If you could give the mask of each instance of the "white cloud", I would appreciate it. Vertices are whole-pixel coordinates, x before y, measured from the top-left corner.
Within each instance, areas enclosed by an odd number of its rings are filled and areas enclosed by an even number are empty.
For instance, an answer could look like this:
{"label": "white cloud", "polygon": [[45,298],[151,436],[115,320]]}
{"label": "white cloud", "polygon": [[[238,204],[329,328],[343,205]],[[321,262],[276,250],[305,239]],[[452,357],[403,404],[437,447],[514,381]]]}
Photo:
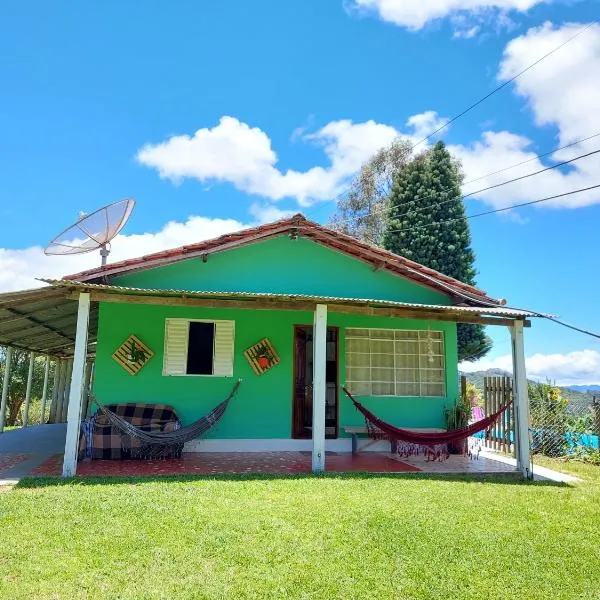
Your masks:
{"label": "white cloud", "polygon": [[277,168],[278,157],[271,147],[271,141],[266,133],[231,116],[224,116],[214,128],[200,128],[193,136],[183,135],[171,137],[161,143],[145,145],[137,154],[137,160],[142,164],[157,169],[161,177],[177,180],[186,177],[194,178],[202,182],[210,181],[229,182],[241,191],[261,196],[276,201],[286,198],[294,198],[305,207],[316,201],[333,199],[338,195],[347,179],[359,169],[362,164],[381,147],[389,144],[399,133],[394,127],[374,122],[354,123],[349,120],[332,121],[313,134],[295,134],[306,141],[321,146],[330,163],[327,167],[316,166],[304,171],[288,170],[284,172]]}
{"label": "white cloud", "polygon": [[361,12],[375,13],[383,20],[413,30],[419,30],[434,21],[450,17],[455,18],[455,25],[459,25],[461,29],[469,30],[474,20],[478,22],[493,15],[496,21],[505,21],[507,13],[513,11],[523,12],[546,0],[354,0],[348,7]]}
{"label": "white cloud", "polygon": [[[35,277],[59,278],[64,275],[99,266],[100,258],[98,252],[71,256],[44,256],[42,247],[35,246],[24,249],[12,249],[0,248],[0,292],[38,287],[42,284]],[[232,219],[214,219],[198,216],[192,216],[185,222],[169,222],[157,232],[140,234],[120,235],[113,240],[111,253],[109,258],[110,262],[136,257],[152,252],[209,239],[245,227],[242,223]]]}
{"label": "white cloud", "polygon": [[407,120],[406,125],[414,130],[413,136],[418,139],[417,142],[430,135],[444,125],[449,120],[446,118],[440,117],[436,111],[430,110],[412,116]]}
{"label": "white cloud", "polygon": [[[544,380],[549,379],[559,385],[565,386],[579,384],[600,384],[600,351],[586,349],[563,354],[535,354],[526,358],[526,365],[527,375],[529,379]],[[501,369],[512,373],[512,356],[507,354],[491,359],[485,358],[472,363],[466,362],[459,365],[460,371],[471,372],[492,369]]]}
{"label": "white cloud", "polygon": [[[516,93],[524,98],[532,112],[536,124],[540,126],[554,126],[557,130],[557,147],[571,143],[600,131],[600,111],[596,110],[600,103],[600,25],[595,25],[530,70],[514,82]],[[600,155],[594,155],[575,162],[568,166],[479,194],[478,198],[495,207],[504,207],[599,184]],[[464,146],[452,146],[450,150],[462,160],[467,180],[479,177],[507,166],[531,159],[547,148],[534,148],[532,141],[525,137],[508,131],[486,131],[476,143]],[[572,36],[583,25],[569,24],[557,27],[547,23],[509,42],[505,49],[499,72],[499,80],[505,81]],[[522,166],[477,181],[464,187],[464,192],[468,193],[542,169],[554,163],[536,159]],[[600,203],[600,190],[593,190],[543,203],[539,207],[574,208]],[[600,140],[597,138],[555,153],[552,158],[557,163],[600,148]]]}
{"label": "white cloud", "polygon": [[[333,200],[342,192],[347,182],[373,154],[401,135],[414,142],[419,141],[447,121],[433,110],[429,110],[408,118],[406,125],[413,132],[403,133],[392,126],[371,120],[360,123],[345,119],[330,122],[313,133],[308,133],[305,127],[297,128],[292,135],[292,142],[302,141],[321,147],[328,160],[328,166],[315,166],[303,171],[291,169],[282,172],[277,166],[278,158],[266,133],[231,116],[223,116],[215,127],[198,129],[193,136],[183,135],[173,136],[158,144],[147,144],[141,148],[136,157],[139,163],[157,170],[160,176],[177,181],[183,178],[192,178],[202,182],[224,182],[234,185],[238,190],[276,202],[285,198],[295,199],[303,208],[319,201]],[[287,211],[275,211],[271,214],[286,215]],[[254,215],[259,205],[254,204],[252,210]]]}
{"label": "white cloud", "polygon": [[256,202],[250,206],[249,212],[259,223],[268,223],[283,219],[284,218],[292,216],[298,212],[295,210],[282,210],[273,204]]}

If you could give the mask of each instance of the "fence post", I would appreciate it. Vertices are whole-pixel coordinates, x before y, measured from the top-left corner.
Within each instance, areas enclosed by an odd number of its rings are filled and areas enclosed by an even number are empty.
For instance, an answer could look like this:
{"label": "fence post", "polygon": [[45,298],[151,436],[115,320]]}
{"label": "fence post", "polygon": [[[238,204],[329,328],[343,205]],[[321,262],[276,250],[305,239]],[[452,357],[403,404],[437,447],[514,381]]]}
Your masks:
{"label": "fence post", "polygon": [[594,428],[596,436],[600,436],[600,397],[596,396],[593,396],[592,407],[594,414]]}

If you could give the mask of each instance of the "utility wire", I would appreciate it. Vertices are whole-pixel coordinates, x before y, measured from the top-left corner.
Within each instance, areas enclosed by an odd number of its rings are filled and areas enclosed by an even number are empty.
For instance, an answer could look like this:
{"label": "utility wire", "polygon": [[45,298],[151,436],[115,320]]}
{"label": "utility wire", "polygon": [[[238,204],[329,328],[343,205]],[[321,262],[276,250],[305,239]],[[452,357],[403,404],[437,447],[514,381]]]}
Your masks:
{"label": "utility wire", "polygon": [[[600,153],[600,148],[590,152],[550,166],[537,171],[477,190],[461,196],[456,196],[440,202],[417,208],[414,212],[418,213],[431,208],[436,208],[445,204],[459,200],[463,200],[469,197],[477,195],[485,191],[496,188],[540,174],[577,161],[586,157]],[[405,203],[398,207],[398,210],[403,210],[407,207],[433,196],[427,196],[423,198],[418,198]],[[393,218],[399,215],[394,211],[390,211],[389,218]]]}
{"label": "utility wire", "polygon": [[[443,123],[442,125],[425,137],[417,142],[411,147],[411,151],[424,142],[428,140],[432,137],[469,112],[484,101],[504,88],[541,62],[556,52],[596,24],[595,20],[580,29],[569,38],[523,69],[512,77],[495,88],[490,92],[472,104],[462,111]],[[466,183],[471,183],[479,180],[491,175],[510,169],[525,163],[548,155],[561,149],[566,148],[600,135],[600,132],[587,138],[571,143],[556,150],[538,156],[523,162],[472,180]]]}
{"label": "utility wire", "polygon": [[546,152],[542,154],[538,154],[531,158],[495,171],[464,182],[463,185],[467,185],[486,178],[506,171],[553,154],[562,150],[576,145],[594,138],[600,136],[600,132],[598,132],[586,138],[577,140],[573,142],[555,149]]}
{"label": "utility wire", "polygon": [[473,196],[488,190],[497,188],[507,184],[522,180],[542,173],[565,165],[590,156],[599,153],[600,149],[598,149],[568,160],[558,163],[529,174],[514,178],[505,182],[493,185],[487,187],[464,195],[463,198],[465,198]]}
{"label": "utility wire", "polygon": [[569,43],[585,31],[597,23],[594,21],[581,28],[573,35],[561,44],[554,48],[509,79],[495,88],[490,92],[444,123],[434,131],[422,139],[412,146],[412,150],[429,139],[469,112],[490,97],[504,88],[551,55]]}
{"label": "utility wire", "polygon": [[402,229],[390,230],[387,232],[392,233],[399,233],[432,227],[436,225],[470,219],[497,213],[525,206],[536,204],[571,195],[587,191],[598,188],[600,188],[600,184],[591,186],[536,200],[517,204],[502,208],[464,216],[434,222],[427,224],[410,227]]}

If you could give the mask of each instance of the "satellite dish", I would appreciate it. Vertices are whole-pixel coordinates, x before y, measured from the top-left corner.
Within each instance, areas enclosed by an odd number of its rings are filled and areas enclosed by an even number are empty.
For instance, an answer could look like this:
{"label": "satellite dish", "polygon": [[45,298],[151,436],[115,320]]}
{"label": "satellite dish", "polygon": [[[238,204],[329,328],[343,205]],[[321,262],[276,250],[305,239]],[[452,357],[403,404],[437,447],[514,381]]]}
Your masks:
{"label": "satellite dish", "polygon": [[85,253],[100,249],[101,264],[105,266],[110,250],[110,242],[123,228],[130,216],[135,204],[134,199],[125,199],[108,205],[90,214],[80,213],[78,221],[55,237],[47,246],[43,252],[47,255],[71,255]]}

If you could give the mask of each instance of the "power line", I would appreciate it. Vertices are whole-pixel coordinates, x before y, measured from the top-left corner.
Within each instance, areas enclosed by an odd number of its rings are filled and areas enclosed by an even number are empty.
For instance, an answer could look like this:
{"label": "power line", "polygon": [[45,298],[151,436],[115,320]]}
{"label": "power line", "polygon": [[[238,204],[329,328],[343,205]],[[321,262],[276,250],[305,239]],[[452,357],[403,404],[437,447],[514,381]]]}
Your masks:
{"label": "power line", "polygon": [[553,154],[562,150],[584,142],[594,138],[600,136],[600,132],[598,132],[586,138],[577,140],[573,142],[555,149],[546,152],[542,154],[538,154],[531,158],[495,171],[464,182],[463,185],[467,185],[486,178],[506,171]]}
{"label": "power line", "polygon": [[[436,208],[445,204],[459,200],[463,200],[469,197],[477,195],[485,191],[496,188],[540,174],[577,161],[586,157],[600,153],[600,148],[593,151],[553,165],[531,173],[521,176],[490,186],[477,190],[461,196],[456,196],[440,202],[417,208],[414,212],[418,213],[430,208]],[[423,198],[418,198],[405,203],[398,207],[398,210],[403,210],[407,207],[433,196],[427,196]],[[392,218],[399,216],[390,210],[389,217]]]}
{"label": "power line", "polygon": [[538,316],[540,316],[558,324],[581,333],[600,339],[600,334],[598,334],[589,330],[583,329],[573,325],[567,323],[560,320],[556,318],[541,314],[535,313]]}
{"label": "power line", "polygon": [[501,90],[548,57],[569,43],[585,31],[597,23],[594,21],[581,28],[573,35],[565,41],[545,54],[534,62],[529,65],[515,75],[498,86],[490,92],[447,121],[427,136],[412,146],[412,150],[429,139],[469,112],[487,99]]}
{"label": "power line", "polygon": [[389,230],[388,233],[399,233],[432,227],[436,225],[470,219],[497,213],[521,207],[527,206],[544,202],[559,198],[568,196],[598,188],[600,188],[600,184],[595,185],[540,199],[517,204],[502,208],[483,212],[434,222],[427,224],[410,227],[402,229],[393,230]]}

